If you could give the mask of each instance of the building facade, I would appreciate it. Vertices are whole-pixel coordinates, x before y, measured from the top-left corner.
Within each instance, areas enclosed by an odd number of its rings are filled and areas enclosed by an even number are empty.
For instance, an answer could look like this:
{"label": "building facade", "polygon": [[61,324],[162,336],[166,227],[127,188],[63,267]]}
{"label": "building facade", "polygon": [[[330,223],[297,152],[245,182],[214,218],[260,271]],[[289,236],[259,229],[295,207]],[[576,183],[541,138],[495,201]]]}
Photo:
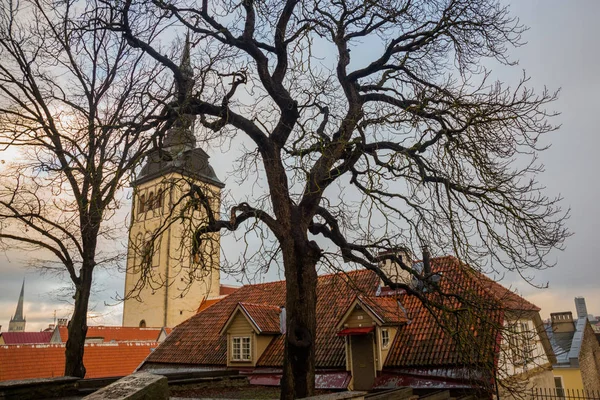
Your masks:
{"label": "building facade", "polygon": [[[161,148],[150,154],[133,184],[134,190],[129,238],[123,319],[123,326],[154,327],[174,327],[196,313],[203,300],[219,296],[219,275],[220,242],[218,233],[202,237],[202,243],[194,243],[194,231],[208,220],[208,211],[218,218],[220,203],[220,192],[224,185],[216,176],[208,161],[209,157],[203,150],[197,147],[194,132],[194,116],[182,114],[164,136]],[[180,97],[190,96],[193,85],[193,76],[190,64],[189,41],[187,41],[180,66],[185,76],[186,84],[178,87]],[[203,194],[202,198],[193,194],[199,191]]]}

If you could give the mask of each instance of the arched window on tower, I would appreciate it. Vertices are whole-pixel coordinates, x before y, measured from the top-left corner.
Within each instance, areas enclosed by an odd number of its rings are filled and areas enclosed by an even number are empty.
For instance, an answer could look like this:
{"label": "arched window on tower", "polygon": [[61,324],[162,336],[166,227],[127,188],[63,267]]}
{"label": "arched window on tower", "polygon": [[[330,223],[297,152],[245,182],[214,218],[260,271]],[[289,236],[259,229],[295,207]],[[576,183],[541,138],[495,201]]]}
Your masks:
{"label": "arched window on tower", "polygon": [[142,328],[146,328],[146,322],[143,318],[139,323],[139,327]]}
{"label": "arched window on tower", "polygon": [[159,213],[160,212],[162,211],[163,203],[163,191],[158,189],[155,201],[155,207],[159,209]]}
{"label": "arched window on tower", "polygon": [[139,196],[138,209],[138,214],[141,214],[145,212],[146,200],[145,195],[143,194]]}
{"label": "arched window on tower", "polygon": [[153,210],[154,208],[154,193],[152,192],[150,192],[147,201],[147,210]]}

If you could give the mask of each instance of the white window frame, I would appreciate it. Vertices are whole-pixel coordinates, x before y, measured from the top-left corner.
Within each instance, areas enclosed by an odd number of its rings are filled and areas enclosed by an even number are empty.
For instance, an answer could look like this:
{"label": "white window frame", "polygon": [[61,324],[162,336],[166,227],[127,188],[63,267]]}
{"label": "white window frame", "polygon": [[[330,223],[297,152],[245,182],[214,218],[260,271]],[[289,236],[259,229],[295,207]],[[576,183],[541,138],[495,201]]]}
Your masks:
{"label": "white window frame", "polygon": [[382,329],[381,332],[381,338],[382,348],[385,349],[389,348],[390,344],[390,339],[389,330],[387,329]]}
{"label": "white window frame", "polygon": [[252,361],[252,352],[251,337],[245,336],[236,336],[232,337],[231,346],[231,361],[236,361],[243,362]]}

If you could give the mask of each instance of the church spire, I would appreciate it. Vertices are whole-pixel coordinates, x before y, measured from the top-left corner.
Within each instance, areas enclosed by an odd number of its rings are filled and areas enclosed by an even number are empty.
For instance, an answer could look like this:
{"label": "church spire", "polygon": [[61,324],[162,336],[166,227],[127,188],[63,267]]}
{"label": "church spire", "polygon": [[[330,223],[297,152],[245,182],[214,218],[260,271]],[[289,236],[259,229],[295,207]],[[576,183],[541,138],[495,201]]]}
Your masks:
{"label": "church spire", "polygon": [[9,332],[20,331],[25,331],[25,325],[26,321],[23,315],[24,293],[24,278],[23,281],[17,306],[15,313],[13,317],[9,322]]}
{"label": "church spire", "polygon": [[19,298],[15,314],[12,320],[17,322],[21,322],[24,321],[23,313],[24,293],[24,278],[23,280],[22,287],[21,289]]}
{"label": "church spire", "polygon": [[184,79],[181,86],[178,86],[178,95],[187,98],[191,97],[194,82],[193,75],[193,70],[191,64],[191,57],[190,53],[191,49],[189,31],[186,35],[185,42],[181,59],[180,64],[180,69],[183,75]]}
{"label": "church spire", "polygon": [[[173,157],[182,151],[195,148],[196,144],[196,140],[193,131],[194,127],[195,115],[185,114],[179,117],[172,127],[166,134],[163,144],[166,150],[170,152]],[[194,84],[193,70],[191,63],[191,49],[189,31],[186,35],[185,42],[180,63],[180,70],[183,76],[181,80],[176,82],[176,89],[177,87],[176,97],[179,102],[184,104],[189,101],[192,95]]]}

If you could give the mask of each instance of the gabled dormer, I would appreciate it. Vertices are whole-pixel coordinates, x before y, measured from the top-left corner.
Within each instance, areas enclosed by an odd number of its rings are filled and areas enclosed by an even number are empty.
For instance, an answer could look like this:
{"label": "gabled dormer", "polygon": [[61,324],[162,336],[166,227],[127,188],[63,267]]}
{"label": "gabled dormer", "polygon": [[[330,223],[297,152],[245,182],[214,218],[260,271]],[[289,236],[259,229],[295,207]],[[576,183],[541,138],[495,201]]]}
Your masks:
{"label": "gabled dormer", "polygon": [[345,337],[346,357],[346,369],[352,373],[351,387],[355,390],[371,390],[377,371],[381,371],[399,327],[408,322],[406,312],[395,297],[377,297],[357,296],[343,315],[336,327],[337,335]]}
{"label": "gabled dormer", "polygon": [[275,336],[281,335],[281,326],[282,322],[280,319],[281,311],[280,307],[268,305],[240,302],[230,315],[227,321],[221,330],[219,335],[227,335],[227,366],[241,367],[248,366],[248,367],[255,366],[258,360]]}

